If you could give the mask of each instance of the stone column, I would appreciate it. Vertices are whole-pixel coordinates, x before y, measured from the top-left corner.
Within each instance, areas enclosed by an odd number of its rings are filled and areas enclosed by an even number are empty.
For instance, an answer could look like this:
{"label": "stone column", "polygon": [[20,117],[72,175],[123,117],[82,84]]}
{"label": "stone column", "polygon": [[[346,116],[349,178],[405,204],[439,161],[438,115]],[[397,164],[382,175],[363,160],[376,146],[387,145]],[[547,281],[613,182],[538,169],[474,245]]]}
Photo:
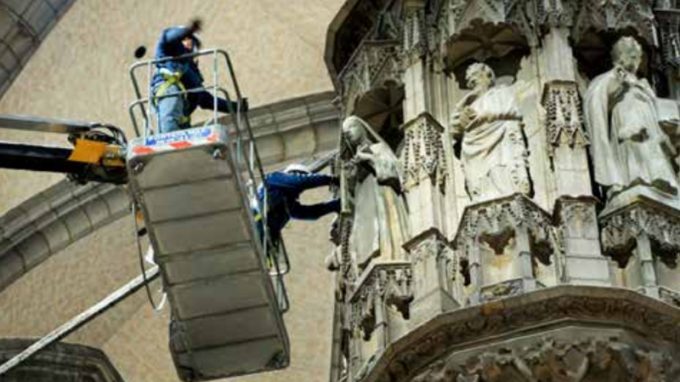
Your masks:
{"label": "stone column", "polygon": [[554,189],[556,194],[555,213],[562,239],[561,254],[564,258],[557,259],[562,265],[560,281],[573,284],[611,285],[608,262],[602,255],[600,250],[596,211],[597,200],[592,197],[591,183],[587,158],[587,149],[588,139],[584,129],[581,101],[577,87],[575,62],[570,58],[574,55],[568,40],[569,35],[568,30],[558,24],[543,38],[543,87],[542,105],[545,111],[545,116],[549,151],[555,183]]}
{"label": "stone column", "polygon": [[411,263],[414,276],[413,285],[413,293],[414,299],[410,307],[411,320],[409,324],[412,328],[442,313],[456,308],[460,305],[454,297],[454,283],[458,283],[461,276],[457,271],[457,267],[452,249],[443,235],[437,229],[431,229],[415,237],[405,245],[411,256]]}
{"label": "stone column", "polygon": [[454,263],[445,235],[447,205],[445,195],[447,171],[447,160],[443,143],[444,128],[435,116],[443,117],[447,113],[446,90],[443,74],[435,68],[436,59],[430,52],[425,16],[426,0],[406,0],[403,5],[404,20],[403,79],[405,95],[404,106],[404,142],[400,157],[404,172],[404,186],[409,207],[412,239],[404,245],[411,255],[414,284],[414,299],[411,305],[411,327],[459,305],[452,294],[452,277],[446,264]]}

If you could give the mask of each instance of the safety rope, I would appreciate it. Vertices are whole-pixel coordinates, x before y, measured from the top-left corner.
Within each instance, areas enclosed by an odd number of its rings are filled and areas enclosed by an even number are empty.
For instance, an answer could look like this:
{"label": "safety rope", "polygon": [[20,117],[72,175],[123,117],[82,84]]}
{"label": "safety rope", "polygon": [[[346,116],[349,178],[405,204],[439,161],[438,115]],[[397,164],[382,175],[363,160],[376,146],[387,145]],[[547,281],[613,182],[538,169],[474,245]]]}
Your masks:
{"label": "safety rope", "polygon": [[138,213],[137,203],[133,201],[132,206],[133,217],[135,228],[134,234],[136,241],[138,256],[139,263],[141,271],[143,276],[146,293],[148,300],[155,312],[160,312],[163,308],[167,299],[166,295],[164,292],[159,305],[154,300],[150,289],[148,280],[146,276],[146,271],[144,265],[144,259],[142,253],[142,248],[140,240],[139,230],[139,226],[137,222],[137,211]]}

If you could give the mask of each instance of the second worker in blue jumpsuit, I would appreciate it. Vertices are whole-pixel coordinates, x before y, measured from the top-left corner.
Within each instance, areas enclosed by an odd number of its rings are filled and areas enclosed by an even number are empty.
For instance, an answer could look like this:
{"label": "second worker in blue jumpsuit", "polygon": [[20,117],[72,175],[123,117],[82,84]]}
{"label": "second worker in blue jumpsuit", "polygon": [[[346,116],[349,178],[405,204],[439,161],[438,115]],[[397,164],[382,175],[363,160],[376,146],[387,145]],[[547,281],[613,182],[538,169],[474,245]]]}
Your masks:
{"label": "second worker in blue jumpsuit", "polygon": [[[214,98],[212,94],[202,89],[204,80],[199,70],[197,62],[193,57],[174,59],[156,63],[156,69],[151,81],[155,109],[158,115],[159,132],[164,133],[190,127],[190,116],[197,107],[211,110],[214,106]],[[197,19],[188,27],[172,27],[164,30],[157,43],[155,51],[155,59],[174,58],[195,52],[200,48],[200,40],[194,35],[200,28],[200,23]],[[236,111],[238,107],[237,103],[217,97],[217,110],[224,113]],[[245,98],[240,111],[247,111],[247,100]],[[193,89],[199,90],[183,94],[179,93]]]}
{"label": "second worker in blue jumpsuit", "polygon": [[[310,173],[304,165],[295,164],[289,166],[283,171],[278,171],[270,173],[265,176],[265,182],[267,186],[267,224],[272,243],[276,248],[281,238],[281,231],[290,219],[315,220],[320,218],[329,213],[340,213],[340,199],[335,199],[317,204],[307,205],[300,204],[299,198],[302,192],[314,188],[338,184],[338,178],[332,176]],[[260,236],[262,237],[263,232],[262,215],[256,211],[255,218]],[[261,205],[264,205],[265,196],[264,187],[260,186],[257,195]]]}

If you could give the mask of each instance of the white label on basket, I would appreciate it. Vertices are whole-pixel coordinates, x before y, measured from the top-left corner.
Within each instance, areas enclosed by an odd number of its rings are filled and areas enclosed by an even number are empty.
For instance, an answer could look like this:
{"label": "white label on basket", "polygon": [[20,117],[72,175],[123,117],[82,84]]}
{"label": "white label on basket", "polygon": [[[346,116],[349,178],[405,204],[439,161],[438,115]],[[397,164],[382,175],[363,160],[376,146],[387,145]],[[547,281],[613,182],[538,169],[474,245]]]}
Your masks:
{"label": "white label on basket", "polygon": [[145,139],[145,146],[158,146],[170,144],[174,142],[185,141],[192,141],[205,139],[211,135],[211,127],[204,127],[202,128],[194,128],[186,130],[182,130],[150,136]]}

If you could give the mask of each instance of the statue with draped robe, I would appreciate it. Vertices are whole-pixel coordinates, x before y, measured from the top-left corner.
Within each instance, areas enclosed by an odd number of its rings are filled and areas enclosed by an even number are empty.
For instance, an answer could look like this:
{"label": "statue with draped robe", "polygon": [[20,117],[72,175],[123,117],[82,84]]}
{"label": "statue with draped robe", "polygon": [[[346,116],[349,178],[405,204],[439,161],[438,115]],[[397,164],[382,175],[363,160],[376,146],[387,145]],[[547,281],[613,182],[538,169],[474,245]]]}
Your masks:
{"label": "statue with draped robe", "polygon": [[454,142],[460,143],[460,157],[465,178],[465,184],[467,192],[473,202],[495,199],[517,193],[530,194],[530,183],[528,170],[526,145],[523,130],[522,117],[515,99],[515,93],[511,86],[495,86],[495,75],[490,67],[482,63],[474,63],[466,70],[466,78],[468,85],[472,90],[457,104],[452,114],[450,123]]}
{"label": "statue with draped robe", "polygon": [[409,239],[408,218],[407,210],[401,188],[401,173],[398,159],[386,142],[363,120],[355,116],[350,116],[342,124],[341,155],[346,176],[342,177],[343,202],[352,212],[352,226],[348,244],[350,251],[356,255],[357,264],[364,267],[370,259],[377,257],[387,260],[403,260],[404,251],[402,245]]}
{"label": "statue with draped robe", "polygon": [[638,184],[645,185],[672,195],[677,195],[678,185],[677,177],[672,165],[672,158],[676,153],[669,139],[660,126],[655,93],[646,79],[636,76],[644,54],[640,45],[633,37],[623,37],[615,45],[612,51],[614,68],[607,72],[598,76],[590,83],[584,98],[584,114],[591,142],[590,149],[594,167],[595,181],[606,189],[609,197],[627,188]]}

